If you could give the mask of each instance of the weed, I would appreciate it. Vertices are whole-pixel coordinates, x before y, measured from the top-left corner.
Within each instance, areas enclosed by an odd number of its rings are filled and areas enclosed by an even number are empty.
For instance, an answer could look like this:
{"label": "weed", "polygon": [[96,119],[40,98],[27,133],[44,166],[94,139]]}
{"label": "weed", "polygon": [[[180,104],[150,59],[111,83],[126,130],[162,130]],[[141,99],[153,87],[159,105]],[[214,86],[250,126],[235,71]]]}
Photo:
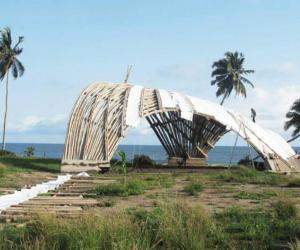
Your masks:
{"label": "weed", "polygon": [[106,200],[102,200],[99,202],[99,206],[102,207],[113,207],[115,205],[115,201],[110,199],[104,199]]}
{"label": "weed", "polygon": [[263,193],[251,192],[242,191],[236,195],[235,194],[235,198],[240,199],[258,200],[267,199],[271,198],[271,197],[276,195],[275,193],[271,192],[261,192]]}
{"label": "weed", "polygon": [[101,185],[95,188],[95,189],[91,191],[95,193],[99,196],[126,196],[143,194],[145,192],[146,186],[144,182],[140,180],[136,179],[131,180],[124,183],[119,182],[106,185]]}
{"label": "weed", "polygon": [[275,210],[277,217],[283,219],[291,219],[296,217],[297,213],[297,209],[294,203],[290,201],[286,200],[281,200],[274,204],[273,205],[273,206]]}
{"label": "weed", "polygon": [[148,189],[159,188],[169,188],[175,185],[175,179],[168,175],[149,175],[145,177],[147,178],[143,178],[143,180],[147,182]]}
{"label": "weed", "polygon": [[202,184],[198,182],[194,182],[190,183],[184,187],[184,192],[185,192],[190,195],[196,196],[200,195],[198,194],[204,190],[202,189],[204,189]]}

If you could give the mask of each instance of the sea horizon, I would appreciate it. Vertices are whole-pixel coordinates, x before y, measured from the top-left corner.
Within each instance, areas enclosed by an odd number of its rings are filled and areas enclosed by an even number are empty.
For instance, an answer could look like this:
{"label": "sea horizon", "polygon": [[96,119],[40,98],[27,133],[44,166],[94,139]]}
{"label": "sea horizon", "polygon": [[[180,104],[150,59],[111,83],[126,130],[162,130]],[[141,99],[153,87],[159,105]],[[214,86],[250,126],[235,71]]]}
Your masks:
{"label": "sea horizon", "polygon": [[[18,156],[24,155],[24,150],[28,147],[32,146],[35,148],[34,153],[35,157],[47,158],[60,159],[63,157],[64,147],[64,143],[25,143],[6,143],[6,149],[13,152]],[[216,145],[208,154],[208,164],[235,164],[241,159],[248,155],[249,155],[249,146],[235,146],[237,147],[223,145]],[[168,157],[162,145],[156,144],[152,145],[144,144],[120,144],[116,151],[121,150],[125,152],[129,161],[132,161],[135,155],[139,155],[143,154],[148,156],[158,163],[163,163],[167,161]],[[250,153],[252,158],[256,158],[257,154],[251,147]],[[296,151],[300,151],[300,147],[293,147]],[[118,158],[116,153],[113,158]]]}

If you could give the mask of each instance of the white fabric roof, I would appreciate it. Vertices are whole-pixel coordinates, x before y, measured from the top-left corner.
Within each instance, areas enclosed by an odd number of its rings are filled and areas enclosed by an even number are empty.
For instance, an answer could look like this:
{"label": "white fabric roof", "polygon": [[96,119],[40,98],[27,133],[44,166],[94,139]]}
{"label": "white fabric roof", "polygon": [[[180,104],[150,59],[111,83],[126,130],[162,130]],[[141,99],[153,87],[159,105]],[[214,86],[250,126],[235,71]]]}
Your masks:
{"label": "white fabric roof", "polygon": [[[296,154],[289,144],[279,135],[269,130],[264,129],[259,125],[253,122],[247,118],[225,107],[207,100],[200,99],[195,97],[182,95],[182,94],[161,89],[157,89],[160,96],[161,102],[163,108],[173,108],[177,107],[181,112],[181,118],[189,120],[193,120],[193,113],[208,116],[224,125],[229,130],[231,130],[237,133],[248,142],[265,157],[269,158],[276,154],[285,160],[296,155]],[[141,99],[142,87],[138,86],[133,86],[130,91],[128,101],[126,113],[126,125],[135,127],[138,125],[140,118],[139,108],[141,104]]]}

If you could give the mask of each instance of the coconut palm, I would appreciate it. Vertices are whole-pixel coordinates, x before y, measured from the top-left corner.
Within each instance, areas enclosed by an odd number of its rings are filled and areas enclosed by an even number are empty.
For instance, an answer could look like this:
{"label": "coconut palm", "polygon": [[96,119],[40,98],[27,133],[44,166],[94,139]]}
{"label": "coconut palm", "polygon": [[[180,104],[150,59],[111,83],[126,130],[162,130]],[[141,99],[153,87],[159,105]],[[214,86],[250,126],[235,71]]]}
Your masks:
{"label": "coconut palm", "polygon": [[213,68],[212,77],[215,78],[211,81],[211,85],[217,85],[216,97],[223,96],[223,98],[220,104],[223,105],[225,99],[229,97],[234,88],[236,95],[240,95],[246,97],[246,89],[245,84],[249,84],[250,86],[255,87],[249,80],[245,78],[245,75],[252,73],[254,73],[254,70],[247,70],[243,68],[243,64],[245,59],[242,53],[234,52],[226,52],[224,58],[217,61],[213,63],[212,68]]}
{"label": "coconut palm", "polygon": [[6,86],[5,105],[5,109],[3,127],[3,131],[2,150],[6,149],[5,148],[5,143],[6,125],[8,105],[8,92],[9,72],[10,70],[14,79],[22,76],[25,70],[23,64],[18,60],[18,56],[22,53],[22,48],[19,47],[20,43],[22,43],[25,37],[20,36],[17,43],[13,47],[12,44],[11,32],[9,28],[4,28],[0,33],[0,80],[2,81],[6,78]]}
{"label": "coconut palm", "polygon": [[290,142],[300,137],[300,98],[295,101],[287,114],[286,113],[286,118],[288,118],[289,119],[285,122],[284,129],[287,130],[292,127],[294,128],[294,131],[292,133],[293,138],[287,141]]}

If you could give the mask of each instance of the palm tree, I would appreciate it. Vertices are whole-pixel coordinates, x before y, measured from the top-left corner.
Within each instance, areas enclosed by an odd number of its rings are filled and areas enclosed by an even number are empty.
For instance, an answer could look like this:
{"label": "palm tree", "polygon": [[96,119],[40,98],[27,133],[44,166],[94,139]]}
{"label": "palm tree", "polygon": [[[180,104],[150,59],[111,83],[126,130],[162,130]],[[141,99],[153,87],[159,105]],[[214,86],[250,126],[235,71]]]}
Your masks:
{"label": "palm tree", "polygon": [[286,121],[284,127],[285,130],[287,130],[291,127],[294,127],[294,130],[292,134],[292,136],[294,137],[287,141],[290,142],[300,137],[300,98],[295,101],[290,109],[290,111],[286,114],[286,118],[290,119]]}
{"label": "palm tree", "polygon": [[211,85],[217,85],[216,97],[223,96],[221,103],[222,106],[226,98],[228,98],[234,88],[236,95],[243,95],[246,99],[246,88],[244,84],[248,84],[253,87],[255,86],[247,79],[243,76],[254,72],[254,70],[247,70],[243,68],[243,64],[245,59],[242,53],[234,52],[226,52],[224,58],[217,61],[213,63],[212,68],[213,68],[212,77],[215,78],[211,81]]}
{"label": "palm tree", "polygon": [[22,43],[25,37],[20,36],[17,43],[13,47],[12,45],[11,32],[9,28],[4,28],[0,33],[0,80],[3,81],[6,77],[6,88],[5,105],[5,109],[3,127],[3,131],[2,150],[6,149],[5,148],[5,143],[6,125],[8,105],[8,90],[9,74],[10,70],[14,79],[22,76],[25,70],[23,64],[18,60],[18,56],[21,54],[23,49],[18,46]]}

